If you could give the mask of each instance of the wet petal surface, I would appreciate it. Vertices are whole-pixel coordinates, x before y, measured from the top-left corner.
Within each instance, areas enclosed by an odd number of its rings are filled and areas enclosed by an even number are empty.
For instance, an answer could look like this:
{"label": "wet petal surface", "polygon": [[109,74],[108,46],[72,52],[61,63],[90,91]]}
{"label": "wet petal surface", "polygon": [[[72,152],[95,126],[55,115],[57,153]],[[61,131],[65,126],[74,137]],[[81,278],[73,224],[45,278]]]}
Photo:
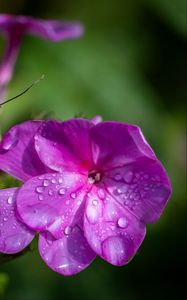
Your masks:
{"label": "wet petal surface", "polygon": [[126,210],[119,204],[103,189],[93,188],[87,197],[87,201],[86,206],[84,220],[84,232],[90,246],[97,254],[110,263],[114,265],[123,265],[129,262],[130,259],[134,256],[141,244],[144,238],[146,230],[144,223],[139,221],[135,216]]}
{"label": "wet petal surface", "polygon": [[171,187],[168,178],[164,169],[161,164],[157,161],[153,162],[149,160],[144,159],[143,161],[134,163],[134,164],[125,166],[120,168],[116,168],[110,171],[106,172],[106,175],[104,181],[106,188],[115,199],[117,201],[122,204],[124,208],[126,208],[132,212],[139,219],[147,223],[152,223],[158,220],[163,211],[171,192]]}
{"label": "wet petal surface", "polygon": [[142,157],[146,156],[152,159],[156,159],[154,152],[148,144],[143,135],[139,127],[123,123],[111,122],[102,122],[94,126],[91,130],[92,150],[93,160],[96,165],[104,170],[112,168],[121,166],[133,162]]}
{"label": "wet petal surface", "polygon": [[34,136],[37,131],[41,125],[43,121],[30,121],[17,125],[11,128],[4,137],[0,144],[0,169],[6,172],[20,180],[24,181],[34,176],[45,173],[50,171],[40,160],[34,146]]}
{"label": "wet petal surface", "polygon": [[31,242],[34,237],[34,232],[32,231],[17,219],[15,208],[16,197],[18,189],[14,188],[9,189],[0,190],[0,252],[9,254],[13,254],[22,251]]}
{"label": "wet petal surface", "polygon": [[84,236],[83,231],[79,227],[75,226],[71,231],[65,235],[60,239],[56,240],[49,234],[41,234],[39,240],[39,248],[40,254],[42,258],[48,266],[56,272],[67,276],[72,275],[78,273],[87,267],[92,261],[96,256],[88,244],[88,243]]}
{"label": "wet petal surface", "polygon": [[43,163],[53,170],[61,172],[66,171],[73,171],[81,173],[87,173],[92,166],[92,158],[90,144],[90,128],[94,126],[91,121],[80,119],[75,119],[67,121],[63,122],[51,121],[46,122],[41,130],[41,133],[36,136],[35,141],[35,145],[39,156]]}
{"label": "wet petal surface", "polygon": [[82,218],[84,210],[84,204],[83,200],[86,192],[85,191],[84,186],[86,182],[86,177],[75,173],[64,172],[63,174],[57,173],[51,174],[47,174],[37,177],[35,177],[25,183],[19,191],[17,198],[17,209],[21,220],[31,228],[38,231],[42,231],[46,230],[52,233],[54,237],[59,238]]}

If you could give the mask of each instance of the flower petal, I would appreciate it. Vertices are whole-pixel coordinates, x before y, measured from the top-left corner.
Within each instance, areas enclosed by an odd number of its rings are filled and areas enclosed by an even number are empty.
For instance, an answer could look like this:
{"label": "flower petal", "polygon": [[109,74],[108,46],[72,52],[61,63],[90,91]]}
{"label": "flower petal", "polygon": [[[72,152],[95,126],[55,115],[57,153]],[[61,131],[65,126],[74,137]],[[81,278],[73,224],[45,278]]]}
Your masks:
{"label": "flower petal", "polygon": [[148,144],[143,135],[139,127],[123,123],[113,122],[102,122],[91,128],[92,150],[94,163],[99,167],[106,170],[112,168],[122,166],[129,163],[133,162],[145,156],[155,160],[155,155],[153,151]]}
{"label": "flower petal", "polygon": [[119,204],[104,190],[93,188],[88,198],[87,199],[84,221],[84,232],[88,242],[92,249],[100,256],[111,264],[120,266],[126,264],[134,256],[141,244],[145,236],[146,231],[145,224],[141,222],[132,214],[126,210]]}
{"label": "flower petal", "polygon": [[49,234],[43,233],[45,234],[40,234],[39,241],[39,251],[42,258],[49,267],[56,272],[66,276],[73,275],[80,272],[88,266],[96,256],[95,254],[88,244],[85,238],[81,229],[76,226],[68,236],[64,236],[60,239],[56,240]]}
{"label": "flower petal", "polygon": [[46,122],[43,127],[40,134],[36,135],[35,141],[36,149],[40,158],[44,163],[46,165],[53,170],[62,172],[65,170],[74,171],[83,173],[88,172],[92,165],[92,159],[90,145],[90,138],[89,134],[90,128],[94,126],[91,121],[80,119],[73,119],[68,121],[63,122],[51,121]]}
{"label": "flower petal", "polygon": [[30,121],[17,125],[13,127],[8,131],[3,139],[0,144],[0,169],[10,174],[20,180],[24,181],[34,176],[45,173],[50,171],[40,160],[34,146],[34,136],[41,125],[43,121]]}
{"label": "flower petal", "polygon": [[32,231],[17,219],[15,209],[15,205],[16,197],[18,189],[14,188],[8,189],[0,190],[0,252],[2,253],[13,254],[22,251],[32,240],[34,236],[34,232]]}
{"label": "flower petal", "polygon": [[80,23],[76,22],[68,22],[57,20],[43,20],[25,16],[15,16],[6,14],[2,14],[1,16],[0,14],[0,30],[8,31],[6,32],[12,31],[13,27],[15,29],[19,28],[20,32],[24,33],[25,32],[29,32],[34,35],[50,40],[55,42],[67,39],[77,38],[81,36],[83,33],[83,27]]}
{"label": "flower petal", "polygon": [[45,20],[47,21],[34,19],[33,18],[28,20],[29,26],[29,32],[40,37],[56,42],[67,39],[71,39],[80,37],[83,33],[83,27],[80,23],[76,22],[69,22],[53,20]]}
{"label": "flower petal", "polygon": [[159,219],[165,207],[171,193],[171,186],[169,180],[165,171],[163,167],[160,162],[145,159],[143,160],[120,168],[116,168],[110,171],[106,172],[104,182],[107,189],[114,198],[125,207],[138,217],[137,218],[147,223],[152,223]]}
{"label": "flower petal", "polygon": [[35,177],[26,182],[20,189],[17,198],[17,209],[20,217],[23,222],[32,229],[39,231],[43,231],[46,230],[52,233],[55,238],[60,238],[65,233],[72,229],[70,228],[79,221],[83,215],[84,210],[82,201],[85,195],[84,185],[86,181],[86,177],[75,173],[64,172],[63,174],[58,173],[52,174],[47,174],[37,177]]}

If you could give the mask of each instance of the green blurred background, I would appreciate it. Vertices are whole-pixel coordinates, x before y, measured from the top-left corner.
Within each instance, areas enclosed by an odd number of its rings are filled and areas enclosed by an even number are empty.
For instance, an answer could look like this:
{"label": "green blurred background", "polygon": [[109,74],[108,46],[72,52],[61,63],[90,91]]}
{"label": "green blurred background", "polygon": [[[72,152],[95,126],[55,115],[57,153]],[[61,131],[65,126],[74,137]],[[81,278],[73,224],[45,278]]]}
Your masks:
{"label": "green blurred background", "polygon": [[[123,299],[127,300],[152,299],[183,299],[184,275],[186,256],[186,214],[185,131],[186,60],[185,31],[185,0],[94,0],[56,0],[50,1],[0,0],[0,12],[30,15],[40,18],[53,18],[71,20],[79,20],[85,25],[85,35],[80,39],[55,44],[30,36],[25,36],[13,79],[9,86],[7,98],[14,96],[34,80],[45,74],[45,80],[31,90],[21,99],[6,105],[1,113],[0,119],[3,133],[12,125],[24,120],[48,116],[61,119],[67,119],[79,114],[89,118],[99,113],[106,120],[114,120],[133,123],[140,125],[145,135],[167,170],[173,186],[172,196],[161,218],[156,224],[149,226],[146,238],[136,257],[126,266],[117,268],[98,258],[83,272],[73,277],[63,277],[48,269],[38,255],[36,241],[34,245],[35,251],[0,266],[0,298],[7,300],[40,300],[65,299],[114,300]],[[0,51],[4,50],[4,40],[0,38]],[[7,186],[14,183],[1,180],[1,185]]]}

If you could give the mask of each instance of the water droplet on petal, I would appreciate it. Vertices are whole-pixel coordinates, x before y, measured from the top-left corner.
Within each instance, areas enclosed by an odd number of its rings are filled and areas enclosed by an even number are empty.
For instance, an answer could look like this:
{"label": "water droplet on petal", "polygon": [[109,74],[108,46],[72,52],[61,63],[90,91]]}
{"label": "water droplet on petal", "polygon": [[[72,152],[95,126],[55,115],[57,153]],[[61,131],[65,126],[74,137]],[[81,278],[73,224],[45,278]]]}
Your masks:
{"label": "water droplet on petal", "polygon": [[54,195],[53,194],[53,190],[49,189],[48,194],[50,196]]}
{"label": "water droplet on petal", "polygon": [[65,195],[66,191],[66,189],[65,188],[61,188],[59,191],[60,196],[61,195]]}
{"label": "water droplet on petal", "polygon": [[127,183],[130,183],[132,180],[133,176],[133,172],[131,171],[128,171],[126,174],[125,172],[124,179]]}
{"label": "water droplet on petal", "polygon": [[64,231],[65,235],[68,235],[72,232],[72,228],[70,226],[66,226],[68,227],[65,227]]}
{"label": "water droplet on petal", "polygon": [[43,186],[46,187],[48,186],[50,182],[48,181],[50,180],[45,179],[43,183]]}
{"label": "water droplet on petal", "polygon": [[71,193],[70,195],[72,199],[75,199],[77,196],[77,194],[75,193]]}
{"label": "water droplet on petal", "polygon": [[115,229],[115,225],[113,223],[110,227],[110,229],[114,231]]}
{"label": "water droplet on petal", "polygon": [[6,217],[3,218],[4,222],[5,222],[9,219]]}
{"label": "water droplet on petal", "polygon": [[88,220],[91,224],[95,224],[98,220],[99,214],[99,210],[98,212],[97,206],[94,206],[88,205],[86,211],[86,215]]}
{"label": "water droplet on petal", "polygon": [[44,198],[42,195],[39,195],[38,200],[42,201]]}
{"label": "water droplet on petal", "polygon": [[98,205],[98,200],[96,199],[92,201],[92,203],[94,206]]}
{"label": "water droplet on petal", "polygon": [[122,217],[118,219],[118,223],[117,221],[119,227],[123,228],[127,227],[128,223],[127,219],[123,217]]}
{"label": "water droplet on petal", "polygon": [[55,179],[53,179],[51,180],[52,184],[57,184],[57,180]]}
{"label": "water droplet on petal", "polygon": [[9,196],[7,200],[7,202],[10,206],[12,204],[12,200],[13,200],[12,196]]}
{"label": "water droplet on petal", "polygon": [[58,180],[59,184],[63,183],[63,178],[60,177]]}
{"label": "water droplet on petal", "polygon": [[36,187],[36,192],[39,193],[43,193],[44,191],[44,187],[40,186],[38,187]]}

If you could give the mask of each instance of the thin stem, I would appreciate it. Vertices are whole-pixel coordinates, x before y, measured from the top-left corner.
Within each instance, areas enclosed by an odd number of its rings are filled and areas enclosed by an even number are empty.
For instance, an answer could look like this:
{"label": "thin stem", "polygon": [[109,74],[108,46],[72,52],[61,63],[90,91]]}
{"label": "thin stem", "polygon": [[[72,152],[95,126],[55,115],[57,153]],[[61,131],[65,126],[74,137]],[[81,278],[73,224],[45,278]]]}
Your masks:
{"label": "thin stem", "polygon": [[31,89],[34,85],[38,83],[43,79],[44,79],[44,74],[37,80],[36,80],[28,87],[23,91],[17,95],[1,103],[0,102],[0,107],[9,102],[20,97],[21,96]]}

